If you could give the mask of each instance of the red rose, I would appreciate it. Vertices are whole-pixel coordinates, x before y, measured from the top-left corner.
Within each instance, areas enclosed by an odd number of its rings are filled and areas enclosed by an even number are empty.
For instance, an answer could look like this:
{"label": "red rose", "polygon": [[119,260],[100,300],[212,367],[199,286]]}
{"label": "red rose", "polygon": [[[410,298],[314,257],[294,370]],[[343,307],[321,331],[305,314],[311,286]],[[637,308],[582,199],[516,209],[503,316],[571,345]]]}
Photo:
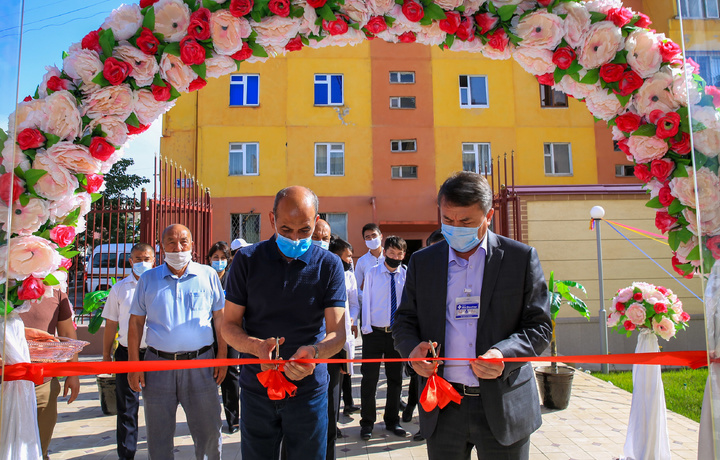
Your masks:
{"label": "red rose", "polygon": [[89,33],[82,39],[81,44],[82,49],[93,50],[99,53],[102,53],[102,48],[99,43],[99,31],[102,29],[98,29]]}
{"label": "red rose", "polygon": [[633,293],[633,299],[638,302],[642,301],[643,300],[643,296],[641,292],[635,292],[637,293]]}
{"label": "red rose", "polygon": [[608,83],[620,81],[627,66],[627,64],[605,64],[600,67],[599,75],[602,80]]}
{"label": "red rose", "polygon": [[346,21],[340,16],[336,16],[337,20],[333,21],[326,21],[324,18],[322,21],[322,28],[327,31],[332,36],[345,34],[348,30],[348,25]]}
{"label": "red rose", "polygon": [[94,193],[98,192],[101,188],[104,182],[104,176],[97,174],[86,174],[86,180],[87,184],[84,187],[88,193]]}
{"label": "red rose", "polygon": [[619,89],[618,93],[622,96],[628,96],[641,87],[644,81],[638,74],[631,70],[623,73],[623,74],[619,82]]}
{"label": "red rose", "polygon": [[537,79],[540,84],[548,86],[552,86],[555,84],[554,77],[553,73],[547,73],[545,74],[536,76]]}
{"label": "red rose", "polygon": [[458,29],[460,25],[461,21],[461,17],[458,11],[450,11],[445,13],[446,19],[440,20],[438,24],[440,29],[445,32],[450,34],[454,34]]}
{"label": "red rose", "polygon": [[416,41],[416,35],[415,33],[411,31],[407,31],[400,35],[398,38],[401,43],[412,43]]}
{"label": "red rose", "polygon": [[40,298],[45,292],[45,286],[42,280],[31,276],[26,278],[19,287],[17,293],[19,299],[24,301],[35,300]]}
{"label": "red rose", "polygon": [[677,134],[679,130],[680,120],[680,115],[675,112],[669,112],[659,119],[657,124],[656,133],[657,137],[664,139],[668,138],[673,137]]}
{"label": "red rose", "polygon": [[64,247],[71,243],[74,239],[76,235],[75,227],[70,226],[59,225],[50,230],[50,239],[54,242],[60,247]]}
{"label": "red rose", "polygon": [[659,210],[656,212],[655,225],[663,234],[674,228],[676,223],[678,219],[670,215],[667,211],[663,210]]}
{"label": "red rose", "polygon": [[568,69],[577,56],[574,51],[571,47],[568,46],[559,48],[553,53],[552,62],[557,65],[557,67],[564,70]]}
{"label": "red rose", "polygon": [[327,0],[308,0],[307,3],[310,6],[317,9],[318,8],[320,8],[325,5],[325,4]]}
{"label": "red rose", "polygon": [[412,22],[419,22],[424,16],[424,11],[421,4],[413,0],[405,0],[402,7],[402,11],[408,20]]}
{"label": "red rose", "polygon": [[132,66],[130,64],[112,57],[108,57],[104,63],[103,76],[114,86],[118,85],[124,82],[132,70]]}
{"label": "red rose", "polygon": [[141,124],[137,127],[131,126],[133,125],[126,124],[127,129],[129,135],[136,135],[145,132],[151,125],[149,124],[145,125]]}
{"label": "red rose", "polygon": [[230,13],[235,17],[242,17],[248,14],[253,10],[254,4],[253,0],[231,0],[229,8]]}
{"label": "red rose", "polygon": [[199,65],[205,63],[205,48],[194,39],[188,35],[180,41],[180,55],[182,62],[188,65]]}
{"label": "red rose", "polygon": [[494,49],[500,51],[504,51],[507,46],[509,42],[509,38],[503,28],[498,28],[487,36],[488,40],[488,44]]}
{"label": "red rose", "polygon": [[636,327],[634,323],[631,322],[633,321],[627,320],[623,323],[624,330],[631,331],[635,330]]}
{"label": "red rose", "polygon": [[667,296],[669,292],[665,287],[661,286],[657,286],[656,289],[662,294],[666,296]]}
{"label": "red rose", "polygon": [[711,252],[714,259],[720,259],[720,235],[714,236],[706,241],[706,246]]}
{"label": "red rose", "polygon": [[615,302],[615,310],[619,313],[624,313],[625,311],[625,304],[621,302],[617,302],[616,304]]}
{"label": "red rose", "polygon": [[474,19],[471,17],[463,17],[459,26],[456,32],[457,38],[463,41],[472,42],[475,38],[475,28]]}
{"label": "red rose", "polygon": [[302,49],[304,45],[300,36],[296,36],[296,37],[292,39],[286,44],[285,49],[289,51],[298,51]]}
{"label": "red rose", "polygon": [[656,110],[652,110],[648,116],[648,120],[653,124],[657,124],[660,119],[664,116],[664,112],[663,111],[659,109],[654,109]]}
{"label": "red rose", "polygon": [[642,13],[636,13],[639,17],[635,24],[636,27],[645,28],[646,28],[652,24],[650,18],[646,15]]}
{"label": "red rose", "polygon": [[691,147],[690,141],[690,137],[688,133],[682,132],[681,135],[681,139],[678,141],[673,138],[669,139],[671,150],[680,155],[686,155],[690,153]]}
{"label": "red rose", "polygon": [[[17,176],[10,172],[0,175],[0,198],[8,207],[19,199],[20,195],[25,191],[24,182]],[[12,184],[12,197],[10,194]]]}
{"label": "red rose", "polygon": [[89,150],[92,156],[97,159],[101,161],[107,161],[115,152],[115,147],[107,141],[102,137],[96,136],[92,138],[91,143]]}
{"label": "red rose", "polygon": [[270,0],[268,7],[273,14],[283,17],[288,17],[290,13],[290,9],[289,0]]}
{"label": "red rose", "polygon": [[148,55],[152,55],[156,54],[158,50],[159,40],[155,37],[150,29],[143,27],[140,35],[136,41],[136,46],[144,53]]}
{"label": "red rose", "polygon": [[146,8],[147,6],[154,5],[158,1],[160,0],[140,0],[139,4],[141,8]]}
{"label": "red rose", "polygon": [[48,80],[47,87],[48,90],[57,91],[65,90],[69,88],[69,82],[66,80],[56,76],[53,76]]}
{"label": "red rose", "polygon": [[198,77],[190,83],[188,88],[188,92],[192,92],[197,91],[201,89],[207,85],[207,81],[200,77]]}
{"label": "red rose", "polygon": [[607,18],[605,19],[612,22],[618,27],[622,27],[626,25],[631,21],[633,17],[633,13],[629,9],[625,8],[610,8],[607,13]]}
{"label": "red rose", "polygon": [[673,60],[681,51],[680,47],[675,43],[671,40],[669,40],[660,44],[659,50],[662,57],[663,62],[669,62]]}
{"label": "red rose", "polygon": [[652,175],[647,165],[645,164],[636,164],[634,168],[634,175],[640,180],[645,183],[647,183],[652,179]]}
{"label": "red rose", "polygon": [[169,83],[163,80],[166,86],[161,86],[153,84],[151,86],[151,90],[156,101],[161,102],[168,101],[171,97],[171,87]]}
{"label": "red rose", "polygon": [[72,259],[64,258],[66,257],[61,257],[61,262],[60,267],[64,268],[67,270],[69,270],[72,266]]}
{"label": "red rose", "polygon": [[618,141],[617,142],[618,148],[625,153],[628,158],[629,161],[632,161],[633,159],[628,146],[628,140],[629,139],[625,138]]}
{"label": "red rose", "polygon": [[663,313],[667,313],[667,307],[664,303],[660,302],[658,302],[653,305],[653,306],[655,313],[661,314]]}
{"label": "red rose", "polygon": [[365,27],[370,34],[376,35],[381,32],[387,30],[387,25],[383,16],[373,16],[368,22]]}
{"label": "red rose", "polygon": [[680,316],[680,320],[683,322],[685,322],[689,321],[691,317],[690,316],[688,313],[683,311]]}
{"label": "red rose", "polygon": [[247,42],[243,42],[243,45],[241,49],[232,55],[230,56],[235,60],[241,61],[250,58],[253,54],[253,52]]}
{"label": "red rose", "polygon": [[190,21],[187,32],[188,32],[188,36],[197,40],[205,40],[211,37],[210,23],[211,12],[206,8],[200,8],[191,14]]}
{"label": "red rose", "polygon": [[660,204],[666,207],[671,205],[675,198],[672,194],[669,185],[666,184],[660,189],[658,197]]}
{"label": "red rose", "polygon": [[720,89],[714,86],[708,85],[705,88],[705,90],[706,94],[712,96],[713,100],[713,105],[717,108],[720,104]]}
{"label": "red rose", "polygon": [[615,119],[616,126],[624,133],[631,133],[638,129],[641,123],[641,117],[637,114],[630,112],[625,113],[625,114],[617,116]]}
{"label": "red rose", "polygon": [[694,275],[692,268],[690,270],[687,275],[681,268],[680,270],[679,265],[682,265],[676,255],[674,255],[671,262],[674,270],[679,274],[685,278],[688,279],[692,279]]}
{"label": "red rose", "polygon": [[46,140],[45,136],[37,129],[30,128],[26,128],[19,133],[17,137],[17,142],[21,150],[35,149],[40,147],[44,145]]}
{"label": "red rose", "polygon": [[537,3],[542,6],[546,7],[550,5],[554,0],[537,0]]}
{"label": "red rose", "polygon": [[32,96],[29,95],[27,96],[23,99],[23,102],[28,102],[32,100],[33,100]]}
{"label": "red rose", "polygon": [[474,16],[480,34],[484,35],[494,28],[495,28],[499,21],[499,17],[488,13],[481,13]]}

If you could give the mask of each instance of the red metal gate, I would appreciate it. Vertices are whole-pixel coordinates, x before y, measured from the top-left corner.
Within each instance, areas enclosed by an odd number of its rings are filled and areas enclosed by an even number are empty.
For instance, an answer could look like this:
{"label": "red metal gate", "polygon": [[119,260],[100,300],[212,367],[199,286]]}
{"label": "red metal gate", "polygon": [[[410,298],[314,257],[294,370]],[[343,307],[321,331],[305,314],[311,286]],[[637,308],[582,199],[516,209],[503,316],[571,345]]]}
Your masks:
{"label": "red metal gate", "polygon": [[514,177],[514,150],[510,157],[510,183],[508,183],[508,162],[507,153],[504,153],[502,181],[500,171],[500,156],[497,157],[497,164],[493,164],[493,160],[491,158],[491,185],[493,192],[493,207],[495,211],[493,219],[493,231],[498,234],[522,242],[521,213],[519,197],[515,190]]}

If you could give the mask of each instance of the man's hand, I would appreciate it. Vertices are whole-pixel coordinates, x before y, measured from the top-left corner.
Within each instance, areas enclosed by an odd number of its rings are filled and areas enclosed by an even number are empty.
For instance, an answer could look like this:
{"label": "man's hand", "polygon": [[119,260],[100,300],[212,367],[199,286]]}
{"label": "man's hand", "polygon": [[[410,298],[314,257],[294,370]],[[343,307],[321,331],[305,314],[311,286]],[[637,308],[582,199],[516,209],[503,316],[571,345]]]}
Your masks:
{"label": "man's hand", "polygon": [[145,385],[144,372],[130,372],[127,377],[130,388],[136,392],[140,392]]}
{"label": "man's hand", "polygon": [[[312,374],[315,368],[315,364],[310,363],[308,364],[303,364],[295,362],[287,362],[284,367],[284,371],[287,377],[292,380],[299,381]],[[301,346],[289,360],[306,359],[313,359],[315,354],[315,349],[311,346]]]}
{"label": "man's hand", "polygon": [[217,384],[220,385],[224,380],[226,376],[227,372],[227,366],[215,366],[214,369],[213,376]]}
{"label": "man's hand", "polygon": [[[276,342],[274,337],[272,337],[262,341],[258,347],[258,351],[254,354],[260,359],[274,359],[273,352],[275,349]],[[261,364],[261,370],[264,371],[275,368],[275,364]],[[279,340],[279,345],[281,345],[286,341],[282,336]]]}
{"label": "man's hand", "polygon": [[[443,363],[439,361],[425,361],[411,361],[411,365],[418,375],[427,378],[431,376],[435,371],[438,365]],[[413,349],[408,358],[426,358],[431,352],[432,348],[429,342],[421,342]],[[434,341],[433,345],[437,349],[438,344]]]}
{"label": "man's hand", "polygon": [[53,342],[59,342],[59,339],[53,335],[43,330],[38,329],[34,328],[26,327],[24,328],[25,336],[26,340],[42,341]]}
{"label": "man's hand", "polygon": [[503,354],[497,348],[492,348],[483,355],[479,356],[477,360],[470,361],[473,372],[479,379],[495,379],[501,376],[505,366],[503,362],[491,362],[485,361],[485,359],[496,358],[504,358]]}
{"label": "man's hand", "polygon": [[358,328],[356,325],[352,325],[351,327],[351,331],[355,338],[357,338],[359,333]]}
{"label": "man's hand", "polygon": [[63,397],[67,397],[70,392],[70,396],[67,401],[68,404],[72,403],[78,397],[80,389],[80,384],[78,376],[70,376],[66,377],[64,387]]}

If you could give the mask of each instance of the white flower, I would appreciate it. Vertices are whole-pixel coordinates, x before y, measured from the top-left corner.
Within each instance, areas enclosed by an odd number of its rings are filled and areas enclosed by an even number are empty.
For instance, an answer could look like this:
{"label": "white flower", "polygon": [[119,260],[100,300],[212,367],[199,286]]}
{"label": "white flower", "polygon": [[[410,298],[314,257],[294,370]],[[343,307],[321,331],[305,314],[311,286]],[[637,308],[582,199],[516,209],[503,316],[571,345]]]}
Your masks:
{"label": "white flower", "polygon": [[556,65],[552,62],[553,52],[547,49],[536,47],[529,47],[524,46],[516,48],[513,56],[523,69],[534,75],[545,75],[543,74],[554,72]]}
{"label": "white flower", "polygon": [[63,61],[63,69],[69,77],[71,77],[77,84],[81,81],[86,85],[93,84],[92,81],[103,69],[103,64],[99,57],[98,53],[93,50],[81,49],[69,54]]}
{"label": "white flower", "polygon": [[134,78],[137,85],[141,87],[151,85],[153,81],[155,74],[160,70],[155,56],[145,54],[137,48],[126,42],[122,42],[114,48],[113,53],[114,57],[131,64],[132,70],[129,76]]}
{"label": "white flower", "polygon": [[631,68],[642,78],[647,78],[653,75],[659,71],[662,60],[659,50],[659,42],[657,34],[646,30],[636,30],[629,35],[626,40],[625,48],[628,52],[627,57],[627,61]]}
{"label": "white flower", "polygon": [[160,0],[154,4],[155,20],[155,32],[163,34],[165,41],[170,42],[179,42],[187,33],[187,29],[190,22],[190,11],[188,5],[181,0]]}
{"label": "white flower", "polygon": [[142,25],[143,17],[141,10],[138,4],[132,4],[128,5],[124,4],[112,12],[102,25],[102,29],[112,29],[115,40],[119,41],[123,40],[127,40],[133,36]]}
{"label": "white flower", "polygon": [[585,101],[588,108],[595,117],[608,121],[623,111],[623,107],[616,96],[612,93],[608,94],[606,89],[599,89],[586,97]]}

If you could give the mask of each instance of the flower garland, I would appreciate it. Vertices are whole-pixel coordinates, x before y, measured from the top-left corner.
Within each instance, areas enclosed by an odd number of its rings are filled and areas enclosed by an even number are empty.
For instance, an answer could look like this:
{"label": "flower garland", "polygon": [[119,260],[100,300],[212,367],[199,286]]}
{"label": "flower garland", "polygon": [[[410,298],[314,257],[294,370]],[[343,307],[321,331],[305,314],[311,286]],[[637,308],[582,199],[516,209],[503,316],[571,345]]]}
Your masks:
{"label": "flower garland", "polygon": [[[129,137],[145,131],[154,120],[171,108],[181,94],[202,89],[208,80],[237,71],[241,62],[255,62],[308,47],[356,45],[367,39],[435,45],[447,50],[477,52],[490,59],[514,59],[543,83],[585,102],[595,117],[607,121],[620,148],[635,162],[635,174],[646,183],[650,194],[649,206],[657,209],[656,226],[668,234],[675,270],[687,277],[699,270],[702,253],[706,272],[720,256],[720,183],[717,156],[720,152],[719,89],[705,85],[692,62],[684,68],[679,46],[651,29],[649,17],[623,7],[620,0],[400,0],[140,0],[139,4],[123,5],[113,11],[100,28],[87,34],[63,55],[63,68],[49,67],[34,96],[24,99],[10,118],[9,133],[0,132],[0,140],[4,145],[0,170],[0,241],[9,242],[0,253],[0,267],[9,266],[0,276],[10,299],[4,310],[26,309],[56,288],[65,290],[75,236],[85,230],[85,215],[104,189],[103,176],[122,155],[122,147]],[[692,110],[697,178],[692,166],[688,112]],[[699,185],[698,206],[693,185],[695,178]],[[701,220],[701,233],[697,227],[698,207]]]}
{"label": "flower garland", "polygon": [[642,282],[635,282],[630,286],[619,290],[613,300],[608,313],[607,326],[613,328],[619,333],[630,336],[633,330],[640,328],[646,328],[668,341],[675,336],[677,328],[683,330],[687,327],[687,323],[690,319],[690,315],[684,311],[682,303],[672,291],[666,288]]}

